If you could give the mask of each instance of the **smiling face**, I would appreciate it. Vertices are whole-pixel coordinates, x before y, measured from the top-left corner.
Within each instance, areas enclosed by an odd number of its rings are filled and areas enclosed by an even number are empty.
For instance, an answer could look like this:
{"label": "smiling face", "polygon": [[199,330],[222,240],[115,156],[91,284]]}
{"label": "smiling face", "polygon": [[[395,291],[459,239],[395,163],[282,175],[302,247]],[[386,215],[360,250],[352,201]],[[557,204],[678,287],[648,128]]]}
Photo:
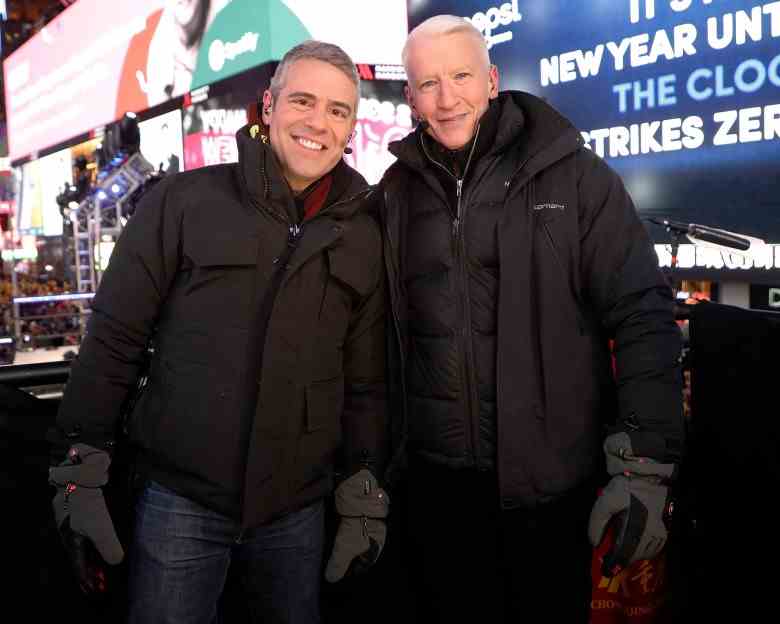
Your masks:
{"label": "smiling face", "polygon": [[417,118],[428,122],[427,133],[448,149],[457,149],[467,144],[474,135],[478,121],[487,109],[489,100],[498,96],[498,73],[496,67],[488,65],[484,50],[480,49],[480,42],[469,33],[455,32],[448,34],[422,34],[409,42],[407,56],[408,85],[406,89],[407,100]]}
{"label": "smiling face", "polygon": [[295,61],[287,68],[283,84],[275,101],[267,90],[263,97],[263,122],[269,126],[271,146],[281,166],[283,173],[294,193],[301,191],[334,168],[343,155],[343,151],[355,126],[357,102],[357,87],[341,70],[328,63],[313,59],[306,58]]}

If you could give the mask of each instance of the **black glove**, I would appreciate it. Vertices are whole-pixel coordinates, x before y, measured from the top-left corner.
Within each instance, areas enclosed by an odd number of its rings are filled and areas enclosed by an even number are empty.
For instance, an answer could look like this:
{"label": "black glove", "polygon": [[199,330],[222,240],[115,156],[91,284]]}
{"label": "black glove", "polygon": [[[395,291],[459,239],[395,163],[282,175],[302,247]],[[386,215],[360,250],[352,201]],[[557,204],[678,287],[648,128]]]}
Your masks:
{"label": "black glove", "polygon": [[107,483],[110,458],[106,452],[84,444],[76,444],[69,449],[66,459],[58,466],[49,468],[49,483],[57,487],[57,492],[52,502],[56,523],[64,546],[81,588],[88,596],[106,592],[106,564],[117,565],[123,560],[124,553],[117,536],[100,488]]}
{"label": "black glove", "polygon": [[332,583],[341,580],[346,574],[360,574],[376,562],[384,546],[387,530],[384,519],[388,516],[390,498],[379,486],[377,480],[369,470],[364,468],[341,483],[336,490],[335,496],[336,508],[341,518],[334,545],[325,573],[326,580]]}
{"label": "black glove", "polygon": [[615,542],[604,556],[602,571],[605,577],[613,577],[635,560],[652,558],[658,554],[665,545],[673,506],[670,494],[669,484],[677,470],[674,463],[662,463],[651,458],[635,455],[633,449],[635,445],[627,432],[621,432],[609,436],[604,443],[608,472],[613,476],[595,503],[589,520],[589,538],[594,547],[600,543],[610,521],[615,520]]}

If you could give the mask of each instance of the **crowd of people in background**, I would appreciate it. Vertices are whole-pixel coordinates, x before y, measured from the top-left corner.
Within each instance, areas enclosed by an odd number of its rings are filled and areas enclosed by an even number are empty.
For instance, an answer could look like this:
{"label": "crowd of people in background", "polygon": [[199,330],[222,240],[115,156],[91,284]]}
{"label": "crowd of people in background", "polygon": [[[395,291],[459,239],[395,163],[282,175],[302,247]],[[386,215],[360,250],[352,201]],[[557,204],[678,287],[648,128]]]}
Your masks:
{"label": "crowd of people in background", "polygon": [[19,315],[20,324],[18,337],[15,322],[13,297],[39,297],[66,293],[72,289],[69,282],[57,279],[36,278],[23,274],[17,274],[16,292],[9,276],[3,275],[0,279],[0,332],[4,336],[14,336],[19,340],[25,336],[29,337],[24,344],[18,344],[16,348],[46,348],[79,343],[82,309],[80,303],[69,301],[34,302],[20,304]]}

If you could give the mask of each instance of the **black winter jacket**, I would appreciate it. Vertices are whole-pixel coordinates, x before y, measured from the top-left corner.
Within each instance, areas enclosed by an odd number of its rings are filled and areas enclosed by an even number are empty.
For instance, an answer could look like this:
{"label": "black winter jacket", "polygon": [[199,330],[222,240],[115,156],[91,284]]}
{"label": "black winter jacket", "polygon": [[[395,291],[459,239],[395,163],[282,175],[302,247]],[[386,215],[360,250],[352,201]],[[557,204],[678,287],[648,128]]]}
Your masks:
{"label": "black winter jacket", "polygon": [[[119,239],[92,305],[93,314],[59,410],[58,425],[64,433],[80,433],[80,439],[99,446],[113,437],[122,404],[136,382],[148,338],[155,336],[149,383],[132,414],[131,436],[140,446],[151,477],[195,501],[239,520],[243,527],[253,527],[323,497],[331,488],[338,447],[344,447],[346,461],[378,460],[386,443],[385,364],[385,293],[379,228],[373,218],[361,212],[369,192],[361,176],[349,168],[350,189],[302,225],[291,221],[296,212],[293,197],[263,134],[252,140],[246,128],[237,133],[240,161],[179,174],[157,184],[144,198]],[[258,325],[268,296],[272,297],[266,332]],[[257,338],[265,333],[263,349]]]}
{"label": "black winter jacket", "polygon": [[[521,92],[500,93],[501,116],[494,146],[478,163],[462,191],[460,223],[439,219],[423,241],[407,228],[412,202],[417,206],[441,206],[447,199],[429,166],[419,130],[389,148],[399,159],[383,177],[382,223],[395,333],[398,374],[394,385],[404,399],[393,432],[396,469],[406,449],[453,468],[479,465],[480,416],[472,399],[470,409],[425,409],[425,404],[410,405],[408,356],[410,317],[408,278],[402,271],[409,254],[431,254],[450,247],[453,255],[444,254],[445,262],[476,262],[462,242],[463,232],[474,226],[474,212],[493,208],[501,211],[494,234],[498,250],[498,293],[495,349],[496,459],[502,507],[533,506],[560,496],[595,475],[602,458],[601,445],[607,426],[640,428],[659,436],[659,459],[677,461],[684,437],[679,366],[680,334],[673,317],[671,291],[659,270],[653,247],[617,174],[587,148],[571,123],[538,98]],[[463,313],[469,310],[469,292],[453,279],[460,291],[449,293],[459,312],[459,339],[463,351],[474,350],[475,323]],[[473,367],[467,368],[459,392],[480,388]],[[431,369],[453,365],[430,350]],[[609,339],[614,339],[616,378],[612,374]]]}
{"label": "black winter jacket", "polygon": [[448,463],[485,469],[495,468],[496,440],[496,344],[499,272],[497,230],[504,210],[499,202],[465,202],[465,194],[478,182],[473,175],[480,170],[479,162],[494,145],[501,105],[495,99],[482,118],[473,140],[456,152],[448,151],[425,134],[420,135],[419,145],[428,162],[427,170],[435,175],[439,186],[432,189],[444,201],[412,202],[407,205],[405,235],[401,247],[401,270],[407,303],[407,401],[411,423],[438,422],[446,426],[430,441],[409,450],[426,456],[435,452],[431,442],[443,448],[460,447],[460,454],[447,459]]}

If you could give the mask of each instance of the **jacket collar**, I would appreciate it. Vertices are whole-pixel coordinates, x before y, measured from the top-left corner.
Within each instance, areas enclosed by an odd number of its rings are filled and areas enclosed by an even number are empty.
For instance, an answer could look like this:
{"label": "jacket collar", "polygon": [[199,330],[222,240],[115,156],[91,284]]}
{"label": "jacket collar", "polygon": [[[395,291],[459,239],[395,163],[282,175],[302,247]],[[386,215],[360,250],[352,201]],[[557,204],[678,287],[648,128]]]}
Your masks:
{"label": "jacket collar", "polygon": [[[260,205],[282,215],[293,223],[298,221],[298,211],[295,205],[294,196],[282,172],[277,159],[272,149],[266,128],[257,124],[244,126],[235,134],[238,147],[240,182],[243,190],[253,205]],[[328,215],[336,219],[350,218],[359,208],[359,203],[346,200],[363,196],[370,188],[362,175],[348,165],[340,159],[332,171],[334,182],[322,211],[327,211]]]}

